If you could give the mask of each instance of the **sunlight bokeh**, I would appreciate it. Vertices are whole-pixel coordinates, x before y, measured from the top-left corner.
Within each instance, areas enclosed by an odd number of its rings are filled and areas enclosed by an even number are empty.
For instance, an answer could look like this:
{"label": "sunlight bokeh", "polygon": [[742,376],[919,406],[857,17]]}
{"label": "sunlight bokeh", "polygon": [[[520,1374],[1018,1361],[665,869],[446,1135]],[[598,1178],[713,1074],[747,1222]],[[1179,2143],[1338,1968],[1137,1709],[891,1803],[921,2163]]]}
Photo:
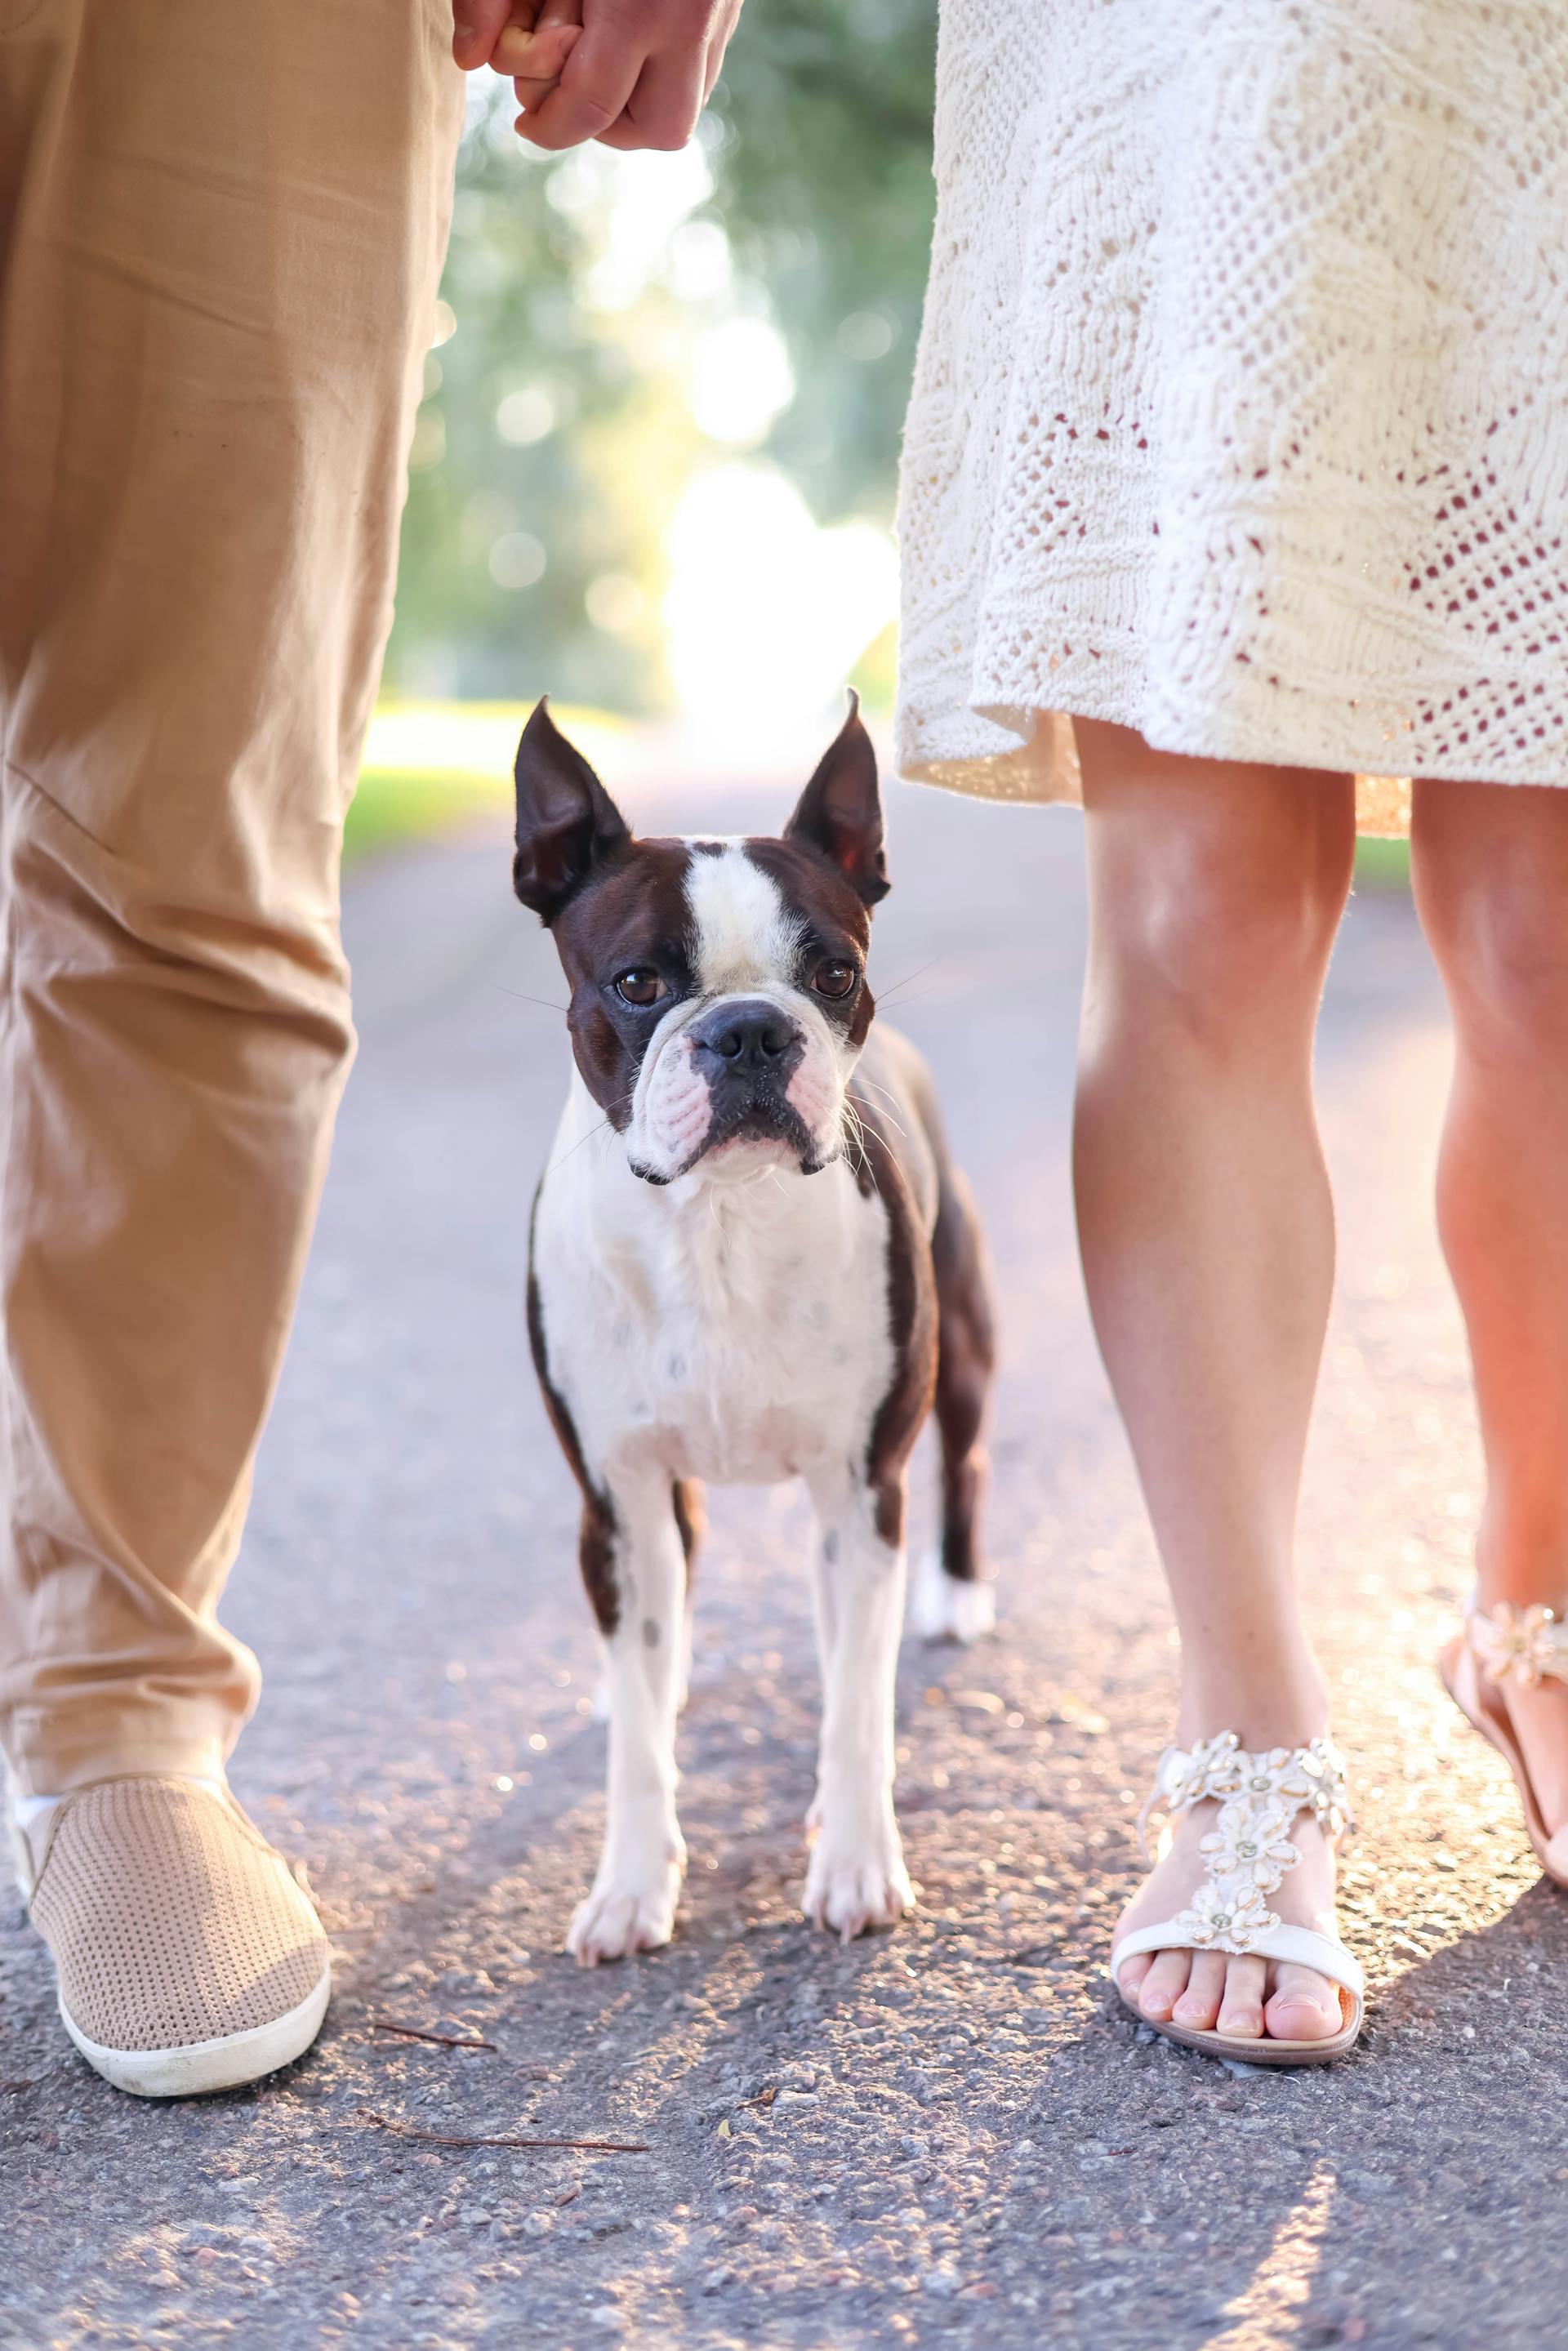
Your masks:
{"label": "sunlight bokeh", "polygon": [[[388,692],[402,704],[527,703],[539,693],[714,734],[743,720],[786,726],[837,706],[852,670],[875,706],[890,685],[895,574],[892,517],[898,418],[913,351],[929,204],[929,8],[900,3],[861,23],[818,12],[811,71],[801,77],[800,27],[766,32],[732,66],[696,140],[681,153],[624,153],[591,145],[555,157],[523,147],[512,131],[510,91],[478,76],[471,85],[449,252],[418,415]],[[464,772],[472,730],[462,727],[441,766]],[[379,737],[367,765],[385,766]]]}
{"label": "sunlight bokeh", "polygon": [[[508,794],[519,733],[531,705],[503,702],[458,704],[385,703],[376,712],[367,738],[364,764],[369,770],[490,779],[499,799]],[[606,714],[558,707],[553,714],[591,760],[605,758],[624,737],[625,726]]]}
{"label": "sunlight bokeh", "polygon": [[832,703],[859,656],[897,610],[897,565],[892,536],[868,523],[852,522],[826,529],[817,525],[799,491],[776,467],[737,462],[699,475],[684,493],[667,537],[670,583],[664,603],[669,670],[681,706],[706,726],[737,728],[762,717],[787,721],[810,715]]}

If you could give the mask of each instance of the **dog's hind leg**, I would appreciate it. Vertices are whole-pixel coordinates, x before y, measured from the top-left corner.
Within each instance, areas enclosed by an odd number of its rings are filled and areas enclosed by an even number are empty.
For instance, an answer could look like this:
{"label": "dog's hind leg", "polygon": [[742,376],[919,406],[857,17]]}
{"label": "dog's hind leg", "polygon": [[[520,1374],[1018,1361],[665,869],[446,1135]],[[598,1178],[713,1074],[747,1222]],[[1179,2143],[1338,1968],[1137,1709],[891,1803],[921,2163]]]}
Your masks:
{"label": "dog's hind leg", "polygon": [[848,1940],[869,1928],[892,1925],[915,1903],[894,1810],[895,1667],[904,1603],[904,1562],[901,1541],[881,1532],[877,1520],[890,1517],[862,1480],[838,1469],[810,1479],[820,1522],[813,1593],[824,1688],[817,1793],[810,1818],[816,1830],[802,1902],[806,1916]]}
{"label": "dog's hind leg", "polygon": [[584,1577],[606,1640],[609,1738],[607,1822],[603,1851],[592,1888],[573,1917],[566,1946],[584,1966],[669,1941],[685,1865],[685,1847],[676,1818],[674,1740],[685,1621],[686,1566],[682,1535],[669,1485],[653,1480],[622,1486],[585,1500],[581,1545]]}
{"label": "dog's hind leg", "polygon": [[990,1292],[983,1241],[968,1188],[961,1172],[945,1168],[932,1248],[938,1298],[938,1349],[935,1406],[941,1450],[942,1525],[940,1552],[923,1559],[916,1574],[912,1611],[916,1629],[929,1638],[970,1642],[994,1627],[994,1588],[983,1563],[977,1536],[988,1466],[981,1437],[994,1375],[995,1341]]}

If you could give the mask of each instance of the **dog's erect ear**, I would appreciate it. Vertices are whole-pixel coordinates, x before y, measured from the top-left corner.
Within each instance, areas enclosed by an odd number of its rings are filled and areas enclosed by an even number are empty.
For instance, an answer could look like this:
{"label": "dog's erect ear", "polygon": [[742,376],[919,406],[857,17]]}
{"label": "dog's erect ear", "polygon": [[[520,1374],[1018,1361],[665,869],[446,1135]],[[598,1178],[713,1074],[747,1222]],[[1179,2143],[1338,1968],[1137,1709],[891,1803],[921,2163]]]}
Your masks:
{"label": "dog's erect ear", "polygon": [[549,925],[598,865],[629,843],[631,831],[590,765],[554,725],[543,696],[533,711],[520,738],[515,767],[517,812],[514,886],[518,898]]}
{"label": "dog's erect ear", "polygon": [[784,838],[806,843],[822,852],[841,873],[869,908],[889,892],[874,747],[859,715],[859,698],[852,690],[850,712],[840,733],[824,756],[785,828]]}

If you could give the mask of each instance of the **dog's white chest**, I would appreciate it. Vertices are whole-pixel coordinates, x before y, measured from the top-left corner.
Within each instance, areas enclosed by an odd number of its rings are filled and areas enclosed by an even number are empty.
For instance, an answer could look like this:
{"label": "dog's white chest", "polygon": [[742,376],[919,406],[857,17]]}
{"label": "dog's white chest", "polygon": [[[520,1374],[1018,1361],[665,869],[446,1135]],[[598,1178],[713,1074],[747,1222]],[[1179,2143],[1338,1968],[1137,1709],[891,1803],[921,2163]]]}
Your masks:
{"label": "dog's white chest", "polygon": [[566,1400],[591,1469],[616,1479],[641,1472],[721,1483],[771,1483],[791,1478],[834,1452],[862,1453],[892,1375],[885,1213],[879,1199],[863,1196],[842,1163],[810,1176],[766,1173],[753,1180],[652,1191],[607,1153],[588,1179],[544,1187],[534,1248],[552,1379]]}

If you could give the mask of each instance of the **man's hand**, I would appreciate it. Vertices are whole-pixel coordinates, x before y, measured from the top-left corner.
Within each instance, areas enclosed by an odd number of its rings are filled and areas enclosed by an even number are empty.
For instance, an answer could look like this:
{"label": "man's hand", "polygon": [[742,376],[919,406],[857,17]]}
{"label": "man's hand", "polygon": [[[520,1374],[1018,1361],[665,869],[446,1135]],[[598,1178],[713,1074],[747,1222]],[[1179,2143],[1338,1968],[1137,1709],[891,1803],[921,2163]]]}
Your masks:
{"label": "man's hand", "polygon": [[493,70],[513,78],[516,97],[528,115],[534,114],[554,89],[582,29],[582,0],[523,0],[522,7],[516,5],[497,37],[489,61]]}
{"label": "man's hand", "polygon": [[522,136],[544,149],[558,152],[592,139],[621,149],[678,149],[686,143],[716,80],[742,0],[454,0],[455,59],[466,71],[487,66],[512,78],[522,111],[516,126]]}

